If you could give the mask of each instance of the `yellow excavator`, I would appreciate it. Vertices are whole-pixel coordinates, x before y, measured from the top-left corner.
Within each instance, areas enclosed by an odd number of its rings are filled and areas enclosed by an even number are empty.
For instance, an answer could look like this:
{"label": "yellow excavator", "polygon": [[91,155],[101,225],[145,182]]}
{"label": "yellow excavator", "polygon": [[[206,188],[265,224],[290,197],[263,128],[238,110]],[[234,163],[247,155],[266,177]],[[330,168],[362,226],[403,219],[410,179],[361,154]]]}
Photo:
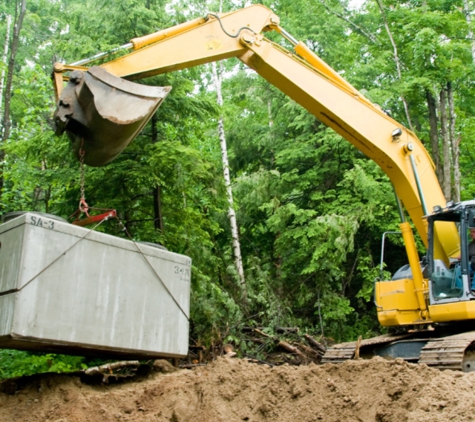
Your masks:
{"label": "yellow excavator", "polygon": [[[92,166],[107,165],[133,140],[167,95],[170,89],[137,84],[130,81],[232,57],[236,57],[302,106],[377,163],[388,176],[394,187],[400,218],[400,228],[407,253],[408,265],[398,270],[391,280],[376,280],[375,285],[375,304],[380,325],[392,328],[393,333],[362,341],[337,345],[328,350],[324,357],[323,362],[338,362],[358,356],[381,355],[424,363],[430,366],[468,371],[475,370],[475,359],[472,355],[475,343],[475,298],[471,287],[474,270],[470,264],[468,232],[475,227],[475,200],[459,203],[446,202],[435,173],[431,157],[415,134],[391,118],[359,92],[301,42],[295,39],[280,26],[279,17],[263,5],[254,5],[230,13],[209,15],[131,41],[115,50],[70,64],[55,63],[53,78],[58,103],[55,117],[56,133],[67,133],[77,156],[81,155],[85,163]],[[293,53],[264,37],[266,31],[276,31],[293,45]],[[411,225],[406,219],[405,211],[428,250],[422,261],[418,255]]]}

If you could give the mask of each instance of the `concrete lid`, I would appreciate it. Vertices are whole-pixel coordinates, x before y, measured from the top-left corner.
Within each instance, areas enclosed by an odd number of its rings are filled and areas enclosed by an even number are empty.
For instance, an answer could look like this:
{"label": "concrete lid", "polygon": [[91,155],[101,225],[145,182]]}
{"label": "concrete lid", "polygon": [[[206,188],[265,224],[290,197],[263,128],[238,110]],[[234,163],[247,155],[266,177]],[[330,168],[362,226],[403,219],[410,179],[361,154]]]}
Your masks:
{"label": "concrete lid", "polygon": [[156,247],[145,243],[137,242],[96,231],[91,229],[78,226],[52,218],[44,214],[31,212],[27,212],[17,217],[0,225],[0,235],[23,225],[30,225],[40,229],[57,231],[66,234],[111,246],[142,253],[145,255],[173,261],[183,265],[191,265],[191,258],[186,256]]}

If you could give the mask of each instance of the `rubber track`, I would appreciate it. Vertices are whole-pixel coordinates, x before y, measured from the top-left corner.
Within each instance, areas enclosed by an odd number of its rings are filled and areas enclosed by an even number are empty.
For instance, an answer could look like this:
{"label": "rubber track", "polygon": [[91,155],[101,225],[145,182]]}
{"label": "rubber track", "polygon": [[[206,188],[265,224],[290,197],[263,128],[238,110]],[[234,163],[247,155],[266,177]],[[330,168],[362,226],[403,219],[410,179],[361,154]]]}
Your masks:
{"label": "rubber track", "polygon": [[466,350],[475,340],[475,331],[445,337],[438,339],[431,339],[423,348],[420,356],[419,363],[423,363],[433,368],[442,369],[463,370],[464,358],[466,355]]}

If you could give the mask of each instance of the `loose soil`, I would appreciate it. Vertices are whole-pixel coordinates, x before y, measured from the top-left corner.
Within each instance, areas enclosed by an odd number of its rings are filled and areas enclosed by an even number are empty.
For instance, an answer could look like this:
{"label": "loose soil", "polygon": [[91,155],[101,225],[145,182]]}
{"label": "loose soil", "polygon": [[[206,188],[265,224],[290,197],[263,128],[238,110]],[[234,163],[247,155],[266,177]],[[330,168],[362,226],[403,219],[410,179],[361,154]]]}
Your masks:
{"label": "loose soil", "polygon": [[369,361],[351,361],[338,365],[328,364],[322,365],[269,367],[237,359],[221,358],[207,366],[197,367],[192,370],[175,370],[165,364],[156,366],[160,370],[130,381],[113,384],[90,385],[82,382],[79,375],[47,374],[4,381],[0,385],[0,422],[84,422],[134,421],[206,422],[261,421],[396,422],[418,422],[475,421],[475,373],[435,370],[423,365],[409,364],[401,360],[389,361],[377,357]]}

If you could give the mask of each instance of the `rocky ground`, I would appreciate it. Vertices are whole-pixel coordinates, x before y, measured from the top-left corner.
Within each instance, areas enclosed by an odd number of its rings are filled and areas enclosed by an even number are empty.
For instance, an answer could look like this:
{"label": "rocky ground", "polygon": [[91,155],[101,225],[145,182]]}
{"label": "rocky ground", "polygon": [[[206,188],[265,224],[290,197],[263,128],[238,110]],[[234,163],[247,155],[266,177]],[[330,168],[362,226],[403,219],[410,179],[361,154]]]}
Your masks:
{"label": "rocky ground", "polygon": [[80,375],[48,374],[3,381],[0,385],[0,422],[73,422],[144,421],[201,422],[263,421],[394,422],[418,422],[475,421],[475,374],[431,369],[423,365],[412,365],[400,360],[388,361],[381,359],[351,361],[338,365],[333,364],[300,366],[275,366],[261,365],[238,359],[220,358],[207,366],[176,370],[165,361],[152,372],[125,382],[90,385]]}

